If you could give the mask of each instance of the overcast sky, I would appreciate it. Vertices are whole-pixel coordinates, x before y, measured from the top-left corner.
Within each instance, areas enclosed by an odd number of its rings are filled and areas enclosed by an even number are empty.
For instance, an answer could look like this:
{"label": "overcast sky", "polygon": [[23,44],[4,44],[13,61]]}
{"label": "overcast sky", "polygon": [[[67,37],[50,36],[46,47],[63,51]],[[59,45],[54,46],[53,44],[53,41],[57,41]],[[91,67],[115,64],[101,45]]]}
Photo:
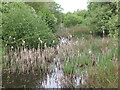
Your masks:
{"label": "overcast sky", "polygon": [[89,0],[55,0],[55,2],[56,2],[61,5],[61,7],[65,10],[63,11],[64,13],[69,12],[73,12],[77,10],[77,9],[82,10],[87,9],[87,1]]}

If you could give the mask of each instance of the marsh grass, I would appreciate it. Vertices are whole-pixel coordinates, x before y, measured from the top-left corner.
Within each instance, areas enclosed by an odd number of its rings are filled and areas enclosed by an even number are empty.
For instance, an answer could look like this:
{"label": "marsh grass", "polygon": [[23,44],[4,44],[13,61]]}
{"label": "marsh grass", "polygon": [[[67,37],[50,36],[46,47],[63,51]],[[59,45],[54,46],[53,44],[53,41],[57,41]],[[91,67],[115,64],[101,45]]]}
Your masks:
{"label": "marsh grass", "polygon": [[117,60],[118,50],[117,52],[118,47],[114,46],[109,46],[111,47],[107,47],[111,50],[110,51],[109,53],[105,55],[99,54],[98,59],[99,57],[99,61],[97,65],[98,66],[92,67],[92,68],[88,70],[89,74],[88,81],[89,87],[95,87],[110,88],[117,88],[118,86],[118,64],[117,66],[118,58]]}
{"label": "marsh grass", "polygon": [[113,87],[117,87],[118,83],[118,64],[117,66],[118,58],[117,60],[118,54],[118,50],[117,43],[114,39],[106,38],[104,39],[92,39],[94,40],[84,42],[84,46],[80,47],[79,48],[80,51],[79,52],[75,58],[70,60],[69,61],[65,60],[64,69],[65,73],[68,74],[79,74],[81,76],[82,71],[88,71],[88,87],[101,88],[99,87],[106,88]]}
{"label": "marsh grass", "polygon": [[45,47],[44,50],[39,48],[37,49],[32,48],[34,49],[19,48],[14,51],[10,50],[7,54],[7,51],[3,57],[3,69],[11,72],[12,73],[23,73],[25,74],[34,73],[37,71],[45,72],[49,72],[49,70],[48,68],[52,61],[53,63],[55,58],[55,60],[60,60],[63,65],[63,68],[65,76],[76,75],[81,76],[84,71],[87,71],[88,73],[87,87],[117,87],[118,73],[117,56],[118,50],[117,45],[117,41],[111,38],[103,38],[105,39],[100,38],[96,38],[88,39],[82,38],[80,39],[73,39],[65,43],[61,43],[55,47]]}

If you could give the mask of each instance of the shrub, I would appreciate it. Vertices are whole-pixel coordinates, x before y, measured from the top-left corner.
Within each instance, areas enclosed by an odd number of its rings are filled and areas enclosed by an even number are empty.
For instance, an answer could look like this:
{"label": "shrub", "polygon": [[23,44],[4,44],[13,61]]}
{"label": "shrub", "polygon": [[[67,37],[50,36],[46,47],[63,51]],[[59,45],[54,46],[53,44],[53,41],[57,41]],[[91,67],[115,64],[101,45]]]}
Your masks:
{"label": "shrub", "polygon": [[75,26],[76,25],[82,23],[82,20],[80,19],[83,19],[75,14],[66,14],[66,16],[64,18],[64,23],[65,27]]}
{"label": "shrub", "polygon": [[57,43],[57,39],[56,38],[52,33],[51,31],[45,23],[44,20],[43,22],[40,15],[38,16],[33,8],[32,8],[28,6],[24,3],[6,3],[8,4],[3,4],[3,8],[7,6],[8,8],[9,6],[9,8],[8,12],[4,12],[4,10],[2,11],[3,17],[3,26],[2,24],[3,30],[2,34],[3,40],[3,44],[7,46],[8,47],[14,46],[12,47],[21,46],[23,44],[27,47],[33,47],[37,48],[39,41],[40,40],[41,40],[49,46],[49,45],[53,45],[52,41],[54,40],[56,44]]}

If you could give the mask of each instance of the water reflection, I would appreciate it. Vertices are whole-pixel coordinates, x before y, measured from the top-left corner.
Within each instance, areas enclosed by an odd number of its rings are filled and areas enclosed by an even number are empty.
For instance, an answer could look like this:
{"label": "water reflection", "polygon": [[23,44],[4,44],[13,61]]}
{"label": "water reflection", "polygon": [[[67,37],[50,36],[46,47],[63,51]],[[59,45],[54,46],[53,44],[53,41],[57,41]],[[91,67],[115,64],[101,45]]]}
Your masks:
{"label": "water reflection", "polygon": [[[42,85],[40,87],[42,87],[42,88],[63,88],[64,87],[64,85],[66,82],[65,82],[64,73],[62,68],[62,66],[59,60],[54,61],[54,63],[52,65],[55,65],[51,68],[52,69],[50,73],[47,73],[47,76],[46,76],[45,80],[42,81]],[[39,86],[38,86],[39,87]]]}
{"label": "water reflection", "polygon": [[50,69],[52,69],[50,73],[47,73],[46,78],[42,81],[40,81],[40,84],[36,87],[39,88],[37,87],[42,88],[62,88],[75,87],[79,87],[82,85],[80,84],[85,84],[87,82],[87,78],[88,76],[87,71],[84,71],[82,75],[81,76],[77,75],[73,75],[71,80],[69,80],[69,75],[67,78],[64,74],[64,72],[62,67],[63,67],[60,61],[59,60],[59,59],[55,61],[52,65],[53,65],[55,66]]}
{"label": "water reflection", "polygon": [[81,76],[80,78],[79,76],[75,78],[74,81],[76,86],[80,86],[81,80]]}

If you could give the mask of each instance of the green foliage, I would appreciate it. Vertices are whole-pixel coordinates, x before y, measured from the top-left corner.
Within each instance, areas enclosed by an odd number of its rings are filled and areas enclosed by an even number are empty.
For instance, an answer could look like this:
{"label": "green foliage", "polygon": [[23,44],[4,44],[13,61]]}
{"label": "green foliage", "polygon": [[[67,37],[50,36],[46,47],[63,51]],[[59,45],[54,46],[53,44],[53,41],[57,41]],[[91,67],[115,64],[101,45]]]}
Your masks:
{"label": "green foliage", "polygon": [[38,15],[42,16],[42,20],[44,20],[50,29],[54,32],[55,32],[55,26],[61,23],[62,21],[62,15],[61,11],[62,9],[59,4],[58,4],[54,2],[49,2],[51,3],[45,2],[38,2],[40,3],[36,2],[38,3],[34,2],[27,2],[28,5],[34,8],[37,13],[37,15]]}
{"label": "green foliage", "polygon": [[52,15],[52,12],[47,8],[43,7],[39,7],[39,10],[38,15],[42,16],[42,20],[46,22],[46,26],[47,24],[49,28],[54,32],[55,27],[57,22],[57,17],[56,19],[53,13]]}
{"label": "green foliage", "polygon": [[54,2],[50,2],[52,3],[49,3],[49,7],[51,12],[53,13],[57,20],[57,25],[61,24],[63,21],[64,14],[61,12],[63,9],[60,5]]}
{"label": "green foliage", "polygon": [[118,7],[117,2],[106,2],[102,3],[104,2],[98,2],[100,3],[96,2],[92,3],[94,2],[90,3],[89,3],[88,7],[89,17],[88,22],[90,23],[88,23],[91,28],[92,31],[98,35],[102,35],[101,36],[103,35],[103,31],[105,31],[105,35],[109,35],[108,34],[111,36],[115,36],[113,35],[117,36],[118,28],[116,27],[118,23]]}
{"label": "green foliage", "polygon": [[84,10],[78,10],[73,13],[69,13],[65,14],[64,21],[64,25],[67,27],[74,26],[78,24],[78,25],[82,26],[86,26],[87,24],[87,19],[86,19],[88,16],[88,11]]}
{"label": "green foliage", "polygon": [[116,2],[90,2],[88,5],[88,10],[78,10],[73,13],[69,13],[65,14],[64,21],[64,25],[67,27],[73,26],[77,25],[77,24],[81,26],[85,26],[89,27],[91,31],[92,31],[95,36],[108,36],[108,35],[112,37],[117,37],[118,35],[118,29],[117,25],[119,25],[118,22],[118,8],[119,10],[118,3]]}
{"label": "green foliage", "polygon": [[38,40],[42,40],[43,41],[42,45],[43,44],[45,43],[50,46],[51,45],[53,45],[52,41],[55,40],[55,43],[57,43],[57,39],[55,37],[52,33],[51,31],[42,19],[40,15],[38,16],[35,11],[32,7],[30,7],[24,3],[5,3],[7,4],[3,4],[3,7],[7,8],[6,7],[6,6],[10,8],[9,9],[7,12],[2,11],[3,17],[3,25],[2,23],[3,31],[2,33],[3,37],[3,44],[10,47],[12,46],[14,47],[23,45],[23,44],[28,47],[33,47],[37,48],[38,43],[41,42]]}
{"label": "green foliage", "polygon": [[64,18],[64,25],[67,27],[74,26],[83,22],[82,21],[81,19],[83,19],[77,16],[78,15],[73,14],[69,13],[71,14],[66,14],[66,16]]}
{"label": "green foliage", "polygon": [[88,24],[88,11],[84,10],[78,10],[73,13],[69,13],[65,14],[64,19],[64,26],[67,27],[67,31],[68,29],[67,33],[68,32],[72,35],[78,38],[80,38],[84,36],[84,37],[88,38],[89,36],[88,35],[90,34],[90,30]]}
{"label": "green foliage", "polygon": [[78,10],[75,12],[73,13],[76,14],[80,17],[78,18],[81,18],[82,22],[81,25],[83,26],[87,26],[88,21],[89,17],[89,14],[87,10]]}

